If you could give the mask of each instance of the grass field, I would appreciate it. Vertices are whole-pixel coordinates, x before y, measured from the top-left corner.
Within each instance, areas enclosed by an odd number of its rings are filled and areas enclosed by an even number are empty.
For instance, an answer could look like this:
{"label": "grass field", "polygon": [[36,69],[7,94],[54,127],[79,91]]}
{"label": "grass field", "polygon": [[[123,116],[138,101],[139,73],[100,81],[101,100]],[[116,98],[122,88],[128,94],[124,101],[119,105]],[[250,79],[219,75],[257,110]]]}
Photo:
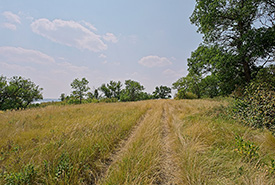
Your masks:
{"label": "grass field", "polygon": [[0,184],[275,184],[275,164],[271,162],[275,157],[275,138],[271,133],[265,130],[252,129],[244,126],[224,114],[226,101],[200,100],[184,100],[180,101],[168,100],[145,101],[128,103],[93,104],[62,106],[54,106],[18,111],[0,112]]}

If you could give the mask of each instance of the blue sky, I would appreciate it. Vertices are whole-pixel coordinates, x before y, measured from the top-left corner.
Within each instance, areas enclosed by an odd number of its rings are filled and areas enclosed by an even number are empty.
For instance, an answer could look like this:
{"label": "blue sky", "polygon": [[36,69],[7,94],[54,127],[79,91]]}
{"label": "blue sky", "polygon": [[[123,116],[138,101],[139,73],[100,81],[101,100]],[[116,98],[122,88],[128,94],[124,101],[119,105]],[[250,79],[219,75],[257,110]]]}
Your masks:
{"label": "blue sky", "polygon": [[165,85],[169,86],[179,78],[187,74],[187,59],[202,41],[200,34],[196,33],[197,28],[189,22],[189,18],[194,9],[195,1],[189,0],[141,0],[137,1],[129,0],[73,0],[23,0],[0,0],[0,74],[8,77],[15,76],[22,76],[30,79],[44,89],[43,94],[44,98],[58,98],[61,93],[71,94],[70,83],[76,78],[86,77],[92,90],[107,82],[111,80],[120,81],[131,79],[139,82],[145,87],[145,91],[152,92],[156,86]]}

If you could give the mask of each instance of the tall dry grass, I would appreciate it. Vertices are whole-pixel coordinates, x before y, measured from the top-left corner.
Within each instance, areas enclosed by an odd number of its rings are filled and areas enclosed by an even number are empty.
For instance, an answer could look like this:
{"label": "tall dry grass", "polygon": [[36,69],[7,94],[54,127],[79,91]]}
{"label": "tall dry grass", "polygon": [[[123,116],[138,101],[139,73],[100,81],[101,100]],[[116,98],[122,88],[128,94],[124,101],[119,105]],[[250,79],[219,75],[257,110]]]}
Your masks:
{"label": "tall dry grass", "polygon": [[161,140],[162,122],[161,122],[163,110],[162,110],[164,101],[149,101],[152,108],[148,113],[145,118],[139,126],[131,136],[125,145],[122,149],[114,159],[114,161],[109,168],[105,177],[98,182],[98,184],[152,184],[156,184],[159,180],[160,176],[161,146]]}
{"label": "tall dry grass", "polygon": [[[235,121],[223,114],[225,108],[223,102],[218,102],[203,100],[196,101],[183,101],[175,103],[174,117],[173,124],[175,134],[176,132],[175,150],[180,161],[181,174],[182,184],[275,184],[274,174],[269,173],[270,165],[270,161],[275,155],[275,139],[269,131],[249,128]],[[257,153],[259,157],[255,156],[253,159],[249,159],[245,156],[237,152],[238,145],[235,139],[236,136],[241,136],[246,141],[250,141],[255,146],[259,146]],[[214,111],[210,111],[211,107],[222,106]]]}
{"label": "tall dry grass", "polygon": [[52,106],[41,108],[22,111],[11,111],[0,114],[0,175],[0,184],[9,183],[24,183],[31,180],[33,184],[37,183],[50,184],[86,184],[93,183],[100,173],[102,165],[120,141],[128,136],[133,126],[137,123],[150,107],[141,103],[118,103],[114,104],[94,104],[67,106],[60,107]]}
{"label": "tall dry grass", "polygon": [[[0,113],[0,184],[15,184],[31,182],[33,184],[164,184],[174,183],[167,180],[175,180],[175,184],[275,184],[275,163],[272,170],[271,159],[275,159],[275,137],[266,130],[253,129],[242,125],[225,114],[226,101],[201,100],[155,100],[149,101],[126,103],[77,105],[69,106],[52,106],[30,110]],[[251,146],[255,153],[250,158],[241,150]],[[251,145],[240,144],[236,137]],[[174,178],[167,179],[167,175],[173,174]]]}

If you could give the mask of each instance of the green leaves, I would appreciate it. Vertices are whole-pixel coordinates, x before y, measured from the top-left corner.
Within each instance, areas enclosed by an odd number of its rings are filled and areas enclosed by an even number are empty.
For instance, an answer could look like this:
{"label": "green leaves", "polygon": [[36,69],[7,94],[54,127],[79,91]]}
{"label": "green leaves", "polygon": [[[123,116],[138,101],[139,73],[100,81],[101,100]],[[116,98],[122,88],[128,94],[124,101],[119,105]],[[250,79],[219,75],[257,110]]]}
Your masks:
{"label": "green leaves", "polygon": [[160,98],[161,99],[166,99],[171,98],[171,88],[170,88],[166,86],[162,86],[158,87],[158,85],[155,89],[155,91],[153,93],[153,97],[156,99]]}
{"label": "green leaves", "polygon": [[274,86],[275,82],[274,71],[273,72],[274,66],[270,66],[269,68],[264,68],[259,72],[255,81],[251,83],[247,86],[243,97],[238,98],[235,103],[234,107],[234,111],[237,118],[241,119],[244,123],[253,127],[262,128],[267,128],[274,132],[275,132],[275,90]]}
{"label": "green leaves", "polygon": [[9,79],[9,80],[5,77],[1,76],[0,79],[0,109],[3,110],[10,109],[14,109],[27,108],[30,103],[35,100],[42,99],[43,99],[41,91],[44,89],[40,88],[38,88],[40,87],[28,79],[24,79],[23,77],[19,77],[15,76]]}
{"label": "green leaves", "polygon": [[72,92],[73,96],[77,98],[78,100],[79,98],[79,102],[81,105],[83,97],[87,94],[86,93],[90,88],[88,86],[89,81],[85,78],[82,78],[82,80],[79,80],[78,78],[74,80],[71,84],[72,89],[75,89]]}
{"label": "green leaves", "polygon": [[138,82],[131,80],[126,80],[125,83],[125,89],[122,90],[121,95],[120,97],[121,101],[136,101],[140,100],[140,98],[142,94],[142,92],[145,88]]}
{"label": "green leaves", "polygon": [[260,147],[256,146],[253,142],[248,141],[244,141],[242,137],[238,136],[236,136],[235,139],[237,147],[235,150],[240,156],[245,158],[245,159],[249,161],[249,160],[253,160],[258,158],[259,156],[259,152],[258,154],[259,148]]}
{"label": "green leaves", "polygon": [[103,92],[105,97],[108,98],[115,98],[119,100],[120,98],[121,89],[122,85],[120,81],[116,82],[114,81],[110,81],[110,83],[106,85],[104,84],[103,83],[99,89],[99,90]]}
{"label": "green leaves", "polygon": [[[190,18],[191,23],[195,24],[198,28],[198,32],[203,34],[204,43],[207,44],[208,49],[201,45],[188,61],[190,70],[201,69],[194,72],[203,72],[211,70],[211,72],[222,69],[228,73],[226,73],[227,79],[233,78],[237,76],[241,78],[243,84],[248,83],[254,78],[253,74],[257,72],[257,66],[259,62],[269,62],[265,59],[274,59],[275,43],[275,32],[274,3],[268,0],[196,0],[196,6],[194,11]],[[227,61],[231,61],[219,55],[215,56],[214,53],[217,53],[216,47],[221,48],[224,56],[229,55],[227,54],[234,56],[231,64]],[[218,61],[218,63],[223,65],[216,65],[215,61]],[[208,54],[206,50],[212,51]],[[226,67],[230,66],[230,70]],[[197,59],[194,61],[191,59]],[[233,70],[231,74],[229,72]]]}

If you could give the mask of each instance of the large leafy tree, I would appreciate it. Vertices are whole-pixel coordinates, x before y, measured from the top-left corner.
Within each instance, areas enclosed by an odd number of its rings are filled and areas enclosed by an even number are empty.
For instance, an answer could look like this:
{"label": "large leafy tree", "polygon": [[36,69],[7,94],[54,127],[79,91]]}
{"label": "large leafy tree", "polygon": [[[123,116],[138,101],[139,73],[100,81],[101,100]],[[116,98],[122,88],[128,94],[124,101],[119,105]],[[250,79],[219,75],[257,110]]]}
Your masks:
{"label": "large leafy tree", "polygon": [[[189,76],[195,76],[199,77],[203,79],[210,75],[213,77],[208,77],[207,82],[211,78],[212,83],[214,78],[216,83],[219,87],[219,94],[222,95],[230,94],[234,90],[236,85],[240,85],[242,82],[242,77],[240,74],[242,70],[242,66],[235,60],[235,56],[231,53],[217,46],[211,46],[201,45],[193,52],[192,52],[191,56],[188,60],[188,66]],[[204,84],[209,84],[208,82]],[[202,88],[207,88],[206,86]],[[213,88],[212,86],[208,88]]]}
{"label": "large leafy tree", "polygon": [[90,88],[88,86],[89,81],[85,78],[82,78],[80,81],[78,78],[74,80],[71,84],[72,90],[73,88],[72,94],[75,98],[79,99],[79,103],[81,104],[83,99],[86,95],[86,93]]}
{"label": "large leafy tree", "polygon": [[126,80],[125,83],[125,89],[122,90],[120,97],[121,101],[135,101],[140,100],[142,95],[143,95],[142,92],[145,88],[138,82],[131,80]]}
{"label": "large leafy tree", "polygon": [[22,77],[15,76],[9,79],[9,80],[5,77],[1,76],[0,79],[0,109],[3,110],[10,109],[14,109],[27,108],[30,103],[34,101],[39,99],[43,99],[42,93],[40,92],[44,89],[41,88],[33,82],[28,79],[26,79]]}
{"label": "large leafy tree", "polygon": [[198,31],[204,35],[204,42],[209,46],[215,45],[221,47],[232,55],[231,59],[232,63],[231,66],[240,67],[239,74],[245,83],[249,82],[257,72],[259,64],[265,65],[268,62],[273,60],[275,48],[275,35],[274,2],[269,0],[196,0],[196,7],[190,19],[192,23],[198,26]]}
{"label": "large leafy tree", "polygon": [[173,89],[177,90],[177,95],[175,96],[180,99],[185,98],[187,93],[190,92],[196,95],[197,98],[206,97],[208,97],[212,98],[220,94],[219,82],[217,78],[214,74],[209,75],[203,78],[200,76],[190,72],[186,77],[183,77],[179,79],[174,83],[173,84]]}

